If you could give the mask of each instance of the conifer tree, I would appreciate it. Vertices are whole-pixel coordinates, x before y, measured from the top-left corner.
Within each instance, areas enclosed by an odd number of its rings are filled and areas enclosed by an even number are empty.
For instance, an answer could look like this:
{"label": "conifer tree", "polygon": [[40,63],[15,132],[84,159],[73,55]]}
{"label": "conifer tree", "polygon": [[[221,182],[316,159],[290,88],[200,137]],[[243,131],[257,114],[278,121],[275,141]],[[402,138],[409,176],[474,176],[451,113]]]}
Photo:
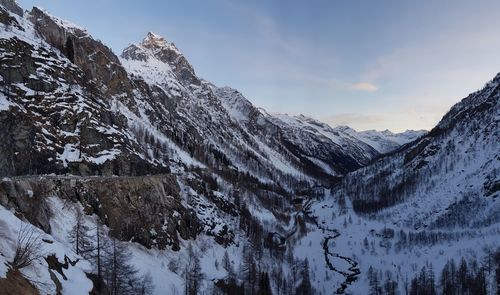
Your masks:
{"label": "conifer tree", "polygon": [[77,214],[74,226],[72,228],[68,236],[69,241],[73,244],[74,248],[76,254],[81,255],[86,258],[88,258],[91,251],[93,250],[92,245],[92,239],[89,233],[90,229],[85,223],[83,217],[83,215],[78,208],[77,210]]}
{"label": "conifer tree", "polygon": [[229,255],[227,251],[226,250],[222,259],[222,266],[225,271],[226,271],[228,280],[234,280],[235,278],[235,274]]}
{"label": "conifer tree", "polygon": [[259,289],[257,293],[259,295],[272,295],[271,287],[269,277],[267,272],[262,272],[259,277]]}
{"label": "conifer tree", "polygon": [[103,261],[104,266],[103,269],[103,275],[108,293],[113,295],[126,294],[136,294],[137,289],[140,284],[140,281],[137,277],[137,270],[128,262],[131,255],[124,245],[116,241],[116,239],[112,239],[110,243],[111,245],[106,252]]}
{"label": "conifer tree", "polygon": [[197,295],[201,288],[201,282],[204,276],[201,270],[201,264],[199,254],[193,248],[191,243],[189,243],[187,249],[187,259],[183,274],[185,287],[185,295]]}
{"label": "conifer tree", "polygon": [[301,272],[301,282],[296,291],[296,295],[309,295],[313,293],[310,278],[309,267],[309,263],[307,257],[304,261],[303,266]]}

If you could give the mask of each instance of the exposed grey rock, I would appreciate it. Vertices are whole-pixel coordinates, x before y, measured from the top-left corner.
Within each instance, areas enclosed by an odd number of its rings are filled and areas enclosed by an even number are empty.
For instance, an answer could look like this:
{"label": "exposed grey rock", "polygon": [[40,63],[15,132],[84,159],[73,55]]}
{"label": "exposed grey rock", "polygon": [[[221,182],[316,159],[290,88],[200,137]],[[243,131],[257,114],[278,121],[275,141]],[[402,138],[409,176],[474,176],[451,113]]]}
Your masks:
{"label": "exposed grey rock", "polygon": [[29,177],[0,180],[0,204],[8,208],[12,208],[23,214],[29,221],[50,233],[49,217],[60,212],[50,212],[46,203],[48,197],[58,197],[64,200],[81,203],[87,214],[97,214],[105,224],[109,226],[112,235],[122,240],[137,242],[147,247],[155,246],[161,249],[168,246],[175,250],[179,250],[179,238],[188,239],[195,239],[200,232],[201,226],[196,214],[182,205],[177,182],[174,175],[159,175],[146,177],[93,177],[89,178],[71,177]]}
{"label": "exposed grey rock", "polygon": [[20,16],[23,16],[23,9],[19,6],[15,0],[0,0],[0,6],[2,6],[9,11],[16,14]]}

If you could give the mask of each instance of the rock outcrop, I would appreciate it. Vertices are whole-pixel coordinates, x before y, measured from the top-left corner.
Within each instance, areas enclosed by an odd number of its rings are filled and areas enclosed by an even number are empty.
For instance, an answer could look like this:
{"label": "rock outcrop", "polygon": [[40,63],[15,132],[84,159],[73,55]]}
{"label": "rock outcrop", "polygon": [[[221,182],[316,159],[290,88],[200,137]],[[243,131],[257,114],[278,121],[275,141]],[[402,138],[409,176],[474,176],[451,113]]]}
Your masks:
{"label": "rock outcrop", "polygon": [[86,178],[76,177],[32,177],[5,179],[0,182],[0,205],[8,208],[12,208],[21,213],[32,223],[50,233],[50,217],[61,212],[52,212],[47,205],[47,198],[52,197],[57,197],[67,201],[81,203],[86,214],[96,214],[109,227],[111,235],[121,240],[137,242],[147,247],[155,246],[162,249],[168,246],[175,250],[179,250],[179,238],[187,240],[196,238],[202,229],[195,213],[182,204],[178,185],[174,175],[158,175],[146,177],[90,177]]}
{"label": "rock outcrop", "polygon": [[47,42],[54,47],[60,50],[67,58],[81,69],[85,75],[86,79],[93,81],[100,89],[104,88],[103,98],[108,98],[114,95],[131,94],[131,87],[128,82],[127,75],[118,58],[109,47],[94,39],[83,29],[52,16],[47,12],[35,6],[30,13],[30,19],[33,21],[36,32]]}
{"label": "rock outcrop", "polygon": [[3,6],[6,10],[11,12],[19,16],[23,16],[23,9],[17,4],[15,0],[0,0],[0,6]]}

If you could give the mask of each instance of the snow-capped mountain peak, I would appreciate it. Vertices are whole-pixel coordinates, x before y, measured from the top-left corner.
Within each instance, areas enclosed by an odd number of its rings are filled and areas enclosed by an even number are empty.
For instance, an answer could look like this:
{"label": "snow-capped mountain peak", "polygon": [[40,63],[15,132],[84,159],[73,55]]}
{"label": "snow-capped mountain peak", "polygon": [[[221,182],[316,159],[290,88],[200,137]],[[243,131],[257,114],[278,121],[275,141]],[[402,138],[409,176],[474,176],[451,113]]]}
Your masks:
{"label": "snow-capped mountain peak", "polygon": [[310,117],[301,114],[296,116],[292,116],[287,114],[273,114],[274,117],[287,124],[313,133],[317,132],[330,139],[334,142],[342,146],[346,147],[346,141],[358,142],[357,146],[368,145],[364,148],[367,159],[373,157],[371,149],[375,149],[378,153],[382,154],[390,152],[407,143],[412,141],[428,132],[424,130],[408,130],[402,133],[394,133],[389,130],[379,131],[374,130],[364,131],[357,131],[350,127],[342,125],[334,127]]}
{"label": "snow-capped mountain peak", "polygon": [[[258,268],[260,273],[259,289],[270,278],[268,294],[315,294],[300,289],[309,282],[319,294],[366,294],[375,280],[397,291],[403,291],[402,280],[408,281],[426,261],[433,261],[439,270],[447,258],[482,255],[482,246],[497,246],[500,220],[500,159],[498,155],[500,76],[453,107],[434,130],[424,136],[425,131],[357,131],[347,126],[334,127],[305,115],[269,114],[253,105],[241,92],[229,87],[218,87],[196,76],[192,67],[177,47],[165,38],[150,32],[143,40],[126,48],[119,59],[108,47],[77,26],[37,8],[25,13],[13,0],[0,0],[0,179],[0,294],[109,294],[93,292],[102,287],[117,288],[110,272],[116,257],[123,257],[138,274],[124,277],[121,282],[143,288],[149,276],[150,294],[175,294],[187,285],[187,267],[199,257],[202,292],[211,294],[232,284],[236,291],[228,294],[258,293],[244,291],[257,281],[234,273]],[[40,282],[32,286],[33,292],[5,292],[2,284],[11,280],[16,250],[24,227],[42,235],[40,257],[20,274]],[[72,236],[79,223],[88,226],[86,245],[82,250]],[[104,277],[94,251],[101,241],[114,247],[103,251]]]}
{"label": "snow-capped mountain peak", "polygon": [[174,43],[170,42],[165,38],[159,35],[152,32],[148,32],[146,36],[140,44],[143,48],[149,49],[153,51],[153,52],[157,52],[165,50],[171,51],[177,55],[183,55],[180,50],[176,47]]}
{"label": "snow-capped mountain peak", "polygon": [[150,31],[151,32],[148,32],[142,43],[145,44],[151,42],[151,43],[155,43],[161,46],[162,45],[163,45],[168,42],[167,41],[164,37],[159,35],[155,33]]}
{"label": "snow-capped mountain peak", "polygon": [[[148,56],[153,56],[159,60],[163,62],[168,63],[175,61],[175,59],[183,55],[180,50],[176,47],[174,43],[170,42],[165,38],[152,32],[148,32],[142,41],[137,44],[131,44],[123,50],[122,57],[126,59],[140,60],[143,61],[148,60]],[[172,56],[167,56],[167,52]]]}
{"label": "snow-capped mountain peak", "polygon": [[342,131],[352,135],[356,137],[360,140],[368,144],[373,147],[379,152],[383,154],[392,151],[405,144],[413,141],[427,133],[427,130],[408,130],[404,132],[398,133],[394,133],[387,129],[383,131],[371,130],[362,131],[358,132],[351,128],[349,128]]}
{"label": "snow-capped mountain peak", "polygon": [[192,66],[174,43],[170,42],[165,38],[154,33],[149,32],[146,36],[140,43],[129,45],[123,52],[121,56],[122,62],[130,71],[139,75],[148,77],[153,81],[158,84],[158,79],[163,80],[167,77],[171,79],[175,76],[178,81],[183,85],[187,87],[191,85],[201,86],[201,81],[196,75]]}

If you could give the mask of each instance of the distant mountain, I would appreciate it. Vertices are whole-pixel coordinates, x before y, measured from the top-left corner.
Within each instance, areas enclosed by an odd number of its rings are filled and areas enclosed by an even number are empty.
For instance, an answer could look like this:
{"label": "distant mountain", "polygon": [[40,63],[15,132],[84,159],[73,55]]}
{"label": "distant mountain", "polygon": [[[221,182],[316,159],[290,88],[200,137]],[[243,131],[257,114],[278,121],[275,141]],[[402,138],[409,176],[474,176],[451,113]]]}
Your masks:
{"label": "distant mountain", "polygon": [[[500,76],[495,77],[484,89],[469,96],[450,110],[432,131],[407,131],[396,135],[388,131],[357,131],[345,126],[334,127],[305,116],[270,114],[254,105],[235,89],[217,86],[197,76],[191,63],[171,41],[149,32],[140,43],[129,45],[119,57],[82,27],[56,17],[39,7],[25,12],[12,0],[0,0],[0,199],[0,293],[25,293],[111,294],[123,286],[125,294],[176,294],[189,287],[210,294],[254,294],[271,290],[276,294],[325,294],[336,293],[367,294],[371,284],[384,278],[402,292],[407,281],[425,264],[435,263],[440,270],[448,257],[485,256],[477,247],[489,247],[498,241],[500,215],[498,139]],[[18,267],[16,250],[26,229],[39,239],[37,255],[29,267]],[[75,228],[83,226],[88,241],[76,247]],[[112,279],[120,260],[120,284]],[[102,246],[102,260],[97,261],[96,247]]]}
{"label": "distant mountain", "polygon": [[[500,264],[483,265],[485,273],[465,269],[479,264],[500,253],[498,246],[498,235],[500,229],[500,73],[481,90],[471,94],[453,107],[429,133],[410,135],[418,138],[398,149],[376,160],[369,165],[349,174],[331,191],[331,195],[310,206],[307,215],[314,220],[319,229],[311,232],[301,243],[306,244],[311,240],[322,240],[324,253],[314,254],[306,247],[300,246],[296,251],[311,260],[326,259],[328,268],[336,275],[338,293],[348,290],[354,294],[367,294],[379,284],[391,285],[401,292],[425,288],[429,278],[445,278],[455,276],[451,270],[460,263],[463,272],[481,282],[479,288],[470,282],[461,281],[460,288],[476,289],[475,294],[496,294],[498,277],[492,274],[493,269],[500,270]],[[437,281],[426,287],[438,292],[449,285],[445,282]]]}
{"label": "distant mountain", "polygon": [[[354,144],[365,150],[365,159],[373,159],[373,156],[366,146],[363,147],[363,143],[374,149],[380,154],[384,154],[395,150],[405,144],[411,142],[427,133],[425,130],[417,130],[419,131],[410,130],[400,133],[393,133],[389,130],[381,131],[371,130],[359,132],[347,126],[340,126],[332,127],[327,124],[303,115],[295,116],[291,116],[284,114],[277,114],[272,115],[281,121],[298,128],[302,128],[313,134],[325,136],[334,142],[346,147],[350,144]],[[360,163],[365,166],[366,163],[360,157]]]}
{"label": "distant mountain", "polygon": [[[389,207],[385,211],[395,220],[420,226],[439,226],[453,224],[467,227],[476,224],[496,222],[500,208],[493,196],[498,195],[499,171],[500,167],[499,148],[500,81],[499,74],[481,90],[470,95],[454,106],[443,118],[438,125],[427,134],[419,138],[392,155],[382,158],[372,165],[363,168],[351,174],[344,181],[346,192],[353,200],[355,209],[366,210],[374,210]],[[475,207],[470,209],[467,204],[472,200]],[[414,208],[408,207],[409,203],[418,206]]]}
{"label": "distant mountain", "polygon": [[384,154],[395,150],[401,146],[405,144],[413,141],[426,134],[429,131],[423,130],[407,130],[404,132],[398,133],[394,133],[388,130],[381,131],[373,130],[362,131],[358,132],[351,128],[347,126],[338,126],[333,129],[340,133],[352,136],[362,141],[376,149],[379,153]]}

